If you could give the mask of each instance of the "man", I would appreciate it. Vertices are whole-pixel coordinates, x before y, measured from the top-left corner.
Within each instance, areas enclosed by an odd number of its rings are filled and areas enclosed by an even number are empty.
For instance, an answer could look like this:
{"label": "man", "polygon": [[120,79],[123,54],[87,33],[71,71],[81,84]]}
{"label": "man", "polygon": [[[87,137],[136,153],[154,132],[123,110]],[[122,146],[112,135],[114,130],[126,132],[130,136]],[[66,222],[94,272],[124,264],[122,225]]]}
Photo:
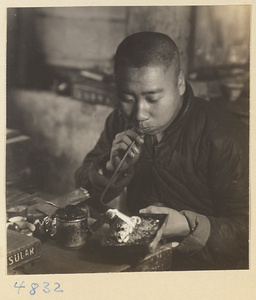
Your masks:
{"label": "man", "polygon": [[179,241],[179,245],[175,249],[173,255],[173,264],[179,269],[213,269],[248,268],[248,150],[247,131],[234,118],[210,102],[195,97],[190,86],[186,82],[180,66],[178,49],[173,41],[162,33],[142,32],[127,37],[119,46],[116,53],[114,70],[117,93],[118,106],[106,120],[105,128],[96,146],[85,158],[83,164],[76,172],[75,177],[77,186],[87,188],[95,199],[99,199],[128,147],[135,142],[118,174],[117,180],[112,184],[102,199],[105,203],[117,196],[127,187],[127,206],[130,213],[167,213],[169,217],[163,234],[164,238]]}

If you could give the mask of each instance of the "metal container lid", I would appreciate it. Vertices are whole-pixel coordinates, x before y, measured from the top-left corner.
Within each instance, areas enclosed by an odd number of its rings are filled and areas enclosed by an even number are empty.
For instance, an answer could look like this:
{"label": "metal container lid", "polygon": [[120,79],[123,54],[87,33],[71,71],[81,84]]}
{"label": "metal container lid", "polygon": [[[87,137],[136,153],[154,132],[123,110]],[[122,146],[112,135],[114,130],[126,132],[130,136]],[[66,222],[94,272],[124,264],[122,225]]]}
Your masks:
{"label": "metal container lid", "polygon": [[72,220],[77,220],[82,219],[86,217],[86,211],[82,209],[81,208],[74,205],[68,205],[64,208],[60,208],[56,210],[56,217],[58,217],[60,219],[69,221]]}

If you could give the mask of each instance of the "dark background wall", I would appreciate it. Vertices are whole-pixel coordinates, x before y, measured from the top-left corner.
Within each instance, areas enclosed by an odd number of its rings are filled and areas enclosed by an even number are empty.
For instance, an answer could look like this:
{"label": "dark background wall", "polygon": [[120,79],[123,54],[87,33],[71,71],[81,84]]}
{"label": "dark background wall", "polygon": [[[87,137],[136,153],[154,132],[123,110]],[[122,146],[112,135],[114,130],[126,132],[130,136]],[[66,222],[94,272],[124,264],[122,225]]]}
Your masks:
{"label": "dark background wall", "polygon": [[[202,96],[209,97],[209,86],[216,90],[216,82],[220,80],[215,75],[217,66],[239,66],[240,69],[248,67],[249,59],[250,24],[250,6],[180,7],[138,7],[83,7],[55,8],[9,8],[7,24],[8,29],[7,82],[8,86],[7,105],[7,127],[18,129],[31,137],[33,146],[28,159],[31,168],[32,180],[42,189],[59,194],[72,190],[74,186],[73,172],[80,165],[86,153],[93,147],[103,128],[106,117],[111,111],[113,107],[74,100],[70,92],[60,96],[56,90],[56,81],[62,78],[74,81],[80,70],[92,70],[111,76],[113,59],[116,47],[126,35],[140,31],[157,31],[165,33],[172,37],[180,49],[182,65],[196,92]],[[207,75],[213,78],[208,83],[198,77],[200,70],[208,69]]]}

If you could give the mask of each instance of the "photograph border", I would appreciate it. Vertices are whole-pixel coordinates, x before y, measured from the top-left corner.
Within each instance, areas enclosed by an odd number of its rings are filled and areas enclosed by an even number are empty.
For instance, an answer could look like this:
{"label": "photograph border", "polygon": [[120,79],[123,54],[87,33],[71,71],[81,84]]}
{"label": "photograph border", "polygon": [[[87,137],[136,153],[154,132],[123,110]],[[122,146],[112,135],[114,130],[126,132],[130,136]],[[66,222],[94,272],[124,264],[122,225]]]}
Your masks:
{"label": "photograph border", "polygon": [[[256,284],[255,255],[256,251],[255,240],[256,235],[255,212],[255,204],[252,200],[255,194],[255,187],[253,182],[256,164],[253,158],[255,147],[255,126],[256,114],[254,97],[255,93],[256,72],[255,41],[255,22],[256,18],[255,1],[242,2],[238,1],[200,1],[182,1],[182,3],[176,1],[132,1],[126,2],[108,1],[107,5],[102,1],[54,1],[39,1],[35,3],[31,1],[3,1],[0,8],[0,32],[2,41],[6,41],[6,7],[38,7],[43,6],[48,7],[73,6],[161,6],[218,5],[252,5],[251,20],[250,78],[250,233],[249,270],[199,271],[178,271],[138,273],[122,273],[72,274],[26,275],[6,275],[6,239],[2,239],[0,246],[0,280],[0,295],[4,295],[4,299],[29,299],[32,295],[29,290],[34,282],[43,285],[45,281],[52,283],[60,282],[63,293],[50,293],[46,295],[42,292],[35,295],[36,298],[68,299],[73,296],[77,299],[128,299],[132,298],[137,299],[187,299],[224,299],[228,298],[237,299],[254,299],[256,295]],[[0,90],[2,94],[1,109],[1,116],[5,116],[0,118],[1,133],[0,145],[3,153],[5,153],[6,121],[6,43],[2,43],[0,51],[1,65]],[[6,162],[4,154],[1,163],[0,181],[2,186],[1,193],[1,214],[0,231],[2,237],[6,236],[5,213],[5,173]],[[20,289],[18,296],[15,286],[16,281],[19,286],[23,281],[27,289]]]}

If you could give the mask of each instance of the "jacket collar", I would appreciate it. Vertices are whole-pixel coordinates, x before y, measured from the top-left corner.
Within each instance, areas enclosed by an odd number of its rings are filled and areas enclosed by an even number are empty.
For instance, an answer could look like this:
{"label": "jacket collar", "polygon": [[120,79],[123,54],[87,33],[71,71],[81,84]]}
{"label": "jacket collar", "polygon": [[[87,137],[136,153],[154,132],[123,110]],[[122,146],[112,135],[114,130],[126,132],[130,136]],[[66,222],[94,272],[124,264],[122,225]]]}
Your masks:
{"label": "jacket collar", "polygon": [[173,122],[167,127],[166,132],[166,133],[170,131],[171,131],[182,123],[187,117],[190,113],[193,105],[193,100],[194,96],[193,91],[189,83],[187,81],[186,84],[186,88],[183,99],[183,103],[181,108],[177,116]]}

